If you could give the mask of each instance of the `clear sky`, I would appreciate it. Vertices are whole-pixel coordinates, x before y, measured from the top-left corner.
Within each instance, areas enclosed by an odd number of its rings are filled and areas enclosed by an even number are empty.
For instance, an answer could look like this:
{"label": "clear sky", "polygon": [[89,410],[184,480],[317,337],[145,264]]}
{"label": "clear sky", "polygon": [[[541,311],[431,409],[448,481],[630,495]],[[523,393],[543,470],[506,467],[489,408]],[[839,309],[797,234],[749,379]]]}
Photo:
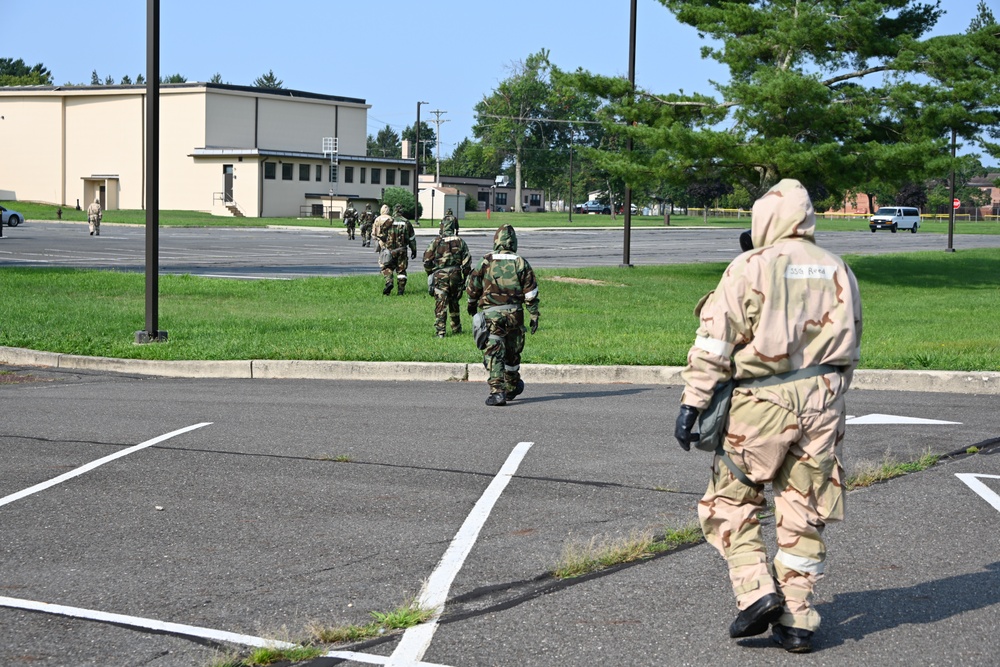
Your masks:
{"label": "clear sky", "polygon": [[[271,69],[286,88],[365,99],[369,103],[368,134],[374,134],[387,124],[399,131],[414,122],[417,100],[427,101],[421,119],[430,121],[434,109],[446,111],[440,133],[442,158],[472,130],[474,105],[510,73],[510,65],[545,47],[552,61],[564,70],[584,69],[608,75],[627,75],[630,0],[367,0],[239,0],[222,3],[210,0],[161,0],[161,75],[181,74],[189,81],[207,81],[217,72],[225,83],[248,85]],[[146,1],[142,0],[0,0],[1,57],[22,58],[29,66],[41,62],[53,73],[54,83],[90,83],[92,70],[117,81],[145,72]],[[639,86],[661,93],[679,91],[712,93],[711,80],[726,81],[726,70],[712,61],[701,60],[699,50],[702,43],[694,29],[676,23],[671,13],[654,0],[638,0],[636,81]],[[934,33],[964,32],[979,0],[945,0],[946,13]],[[997,0],[987,1],[997,15]]]}

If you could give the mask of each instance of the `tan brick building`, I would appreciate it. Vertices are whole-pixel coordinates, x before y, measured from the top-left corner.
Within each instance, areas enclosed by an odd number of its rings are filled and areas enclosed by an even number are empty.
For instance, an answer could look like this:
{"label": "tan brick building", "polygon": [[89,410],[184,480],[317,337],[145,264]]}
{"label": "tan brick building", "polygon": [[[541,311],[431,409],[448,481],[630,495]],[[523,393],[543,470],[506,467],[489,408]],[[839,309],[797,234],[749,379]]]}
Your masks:
{"label": "tan brick building", "polygon": [[[414,160],[366,157],[367,111],[365,100],[282,89],[278,90],[210,83],[162,84],[160,91],[160,209],[210,211],[217,214],[256,217],[291,217],[342,212],[349,198],[363,205],[379,200],[385,187],[413,188]],[[143,209],[145,205],[145,86],[0,87],[0,198],[84,207],[99,196],[106,209]],[[335,139],[336,154],[324,153],[324,138]]]}

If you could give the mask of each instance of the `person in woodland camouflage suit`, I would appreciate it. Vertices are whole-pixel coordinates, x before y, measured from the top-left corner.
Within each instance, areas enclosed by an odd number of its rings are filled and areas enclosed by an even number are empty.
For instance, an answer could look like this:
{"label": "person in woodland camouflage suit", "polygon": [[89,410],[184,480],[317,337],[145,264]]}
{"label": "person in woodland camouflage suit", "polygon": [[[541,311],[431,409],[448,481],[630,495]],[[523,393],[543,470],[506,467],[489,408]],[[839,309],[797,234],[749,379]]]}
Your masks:
{"label": "person in woodland camouflage suit", "polygon": [[[715,290],[702,299],[695,311],[701,322],[683,374],[685,385],[674,435],[686,451],[698,436],[691,433],[701,411],[708,406],[718,382],[735,379],[725,438],[714,459],[712,479],[697,508],[705,538],[726,558],[739,612],[729,629],[731,638],[759,635],[772,626],[773,640],[790,652],[808,652],[821,618],[812,604],[813,588],[825,572],[824,526],[844,518],[844,472],[841,462],[841,446],[845,431],[845,397],[860,357],[862,314],[857,282],[852,272],[840,258],[814,243],[815,215],[809,195],[798,181],[785,178],[753,205],[751,232],[754,247],[731,262]],[[765,508],[764,487],[768,482],[773,486],[778,550],[769,564],[757,514]]]}
{"label": "person in woodland camouflage suit", "polygon": [[352,203],[348,201],[348,205],[344,215],[344,224],[347,228],[349,240],[355,240],[355,230],[358,220],[358,214]]}
{"label": "person in woodland camouflage suit", "polygon": [[372,229],[375,218],[375,216],[370,204],[366,204],[365,210],[360,217],[360,231],[362,239],[362,247],[371,246],[372,234]]}
{"label": "person in woodland camouflage suit", "polygon": [[483,311],[489,331],[489,338],[484,353],[484,365],[489,373],[490,394],[486,401],[487,406],[500,406],[523,392],[524,384],[520,377],[520,362],[525,339],[523,306],[530,313],[530,331],[533,335],[537,331],[539,320],[538,286],[535,275],[528,261],[517,255],[517,239],[512,225],[503,224],[494,235],[494,251],[484,256],[470,273],[466,290],[468,301],[468,313],[474,316],[480,307]]}
{"label": "person in woodland camouflage suit", "polygon": [[397,205],[394,210],[394,216],[378,225],[388,210],[387,206],[382,207],[383,215],[376,219],[381,250],[379,255],[381,271],[385,279],[385,286],[382,295],[389,295],[393,287],[393,273],[396,275],[397,292],[400,296],[404,295],[407,278],[406,272],[408,265],[407,249],[410,249],[410,258],[415,258],[417,250],[416,237],[411,223],[401,214],[401,207]]}
{"label": "person in woodland camouflage suit", "polygon": [[440,225],[439,235],[433,240],[423,255],[423,264],[426,272],[433,280],[433,295],[435,299],[435,332],[438,337],[444,338],[446,333],[446,325],[449,314],[453,333],[461,333],[462,329],[459,308],[460,297],[471,269],[471,256],[465,241],[458,236],[458,221],[449,208]]}

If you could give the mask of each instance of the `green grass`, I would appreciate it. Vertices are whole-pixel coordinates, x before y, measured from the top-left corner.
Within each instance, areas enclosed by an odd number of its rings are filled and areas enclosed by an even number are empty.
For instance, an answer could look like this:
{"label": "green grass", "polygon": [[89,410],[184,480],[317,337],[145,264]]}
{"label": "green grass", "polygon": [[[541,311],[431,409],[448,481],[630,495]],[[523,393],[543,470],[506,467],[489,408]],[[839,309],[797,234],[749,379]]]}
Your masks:
{"label": "green grass", "polygon": [[[518,227],[557,227],[578,228],[601,227],[624,227],[624,218],[620,216],[573,214],[571,223],[567,213],[526,213],[510,212],[498,213],[466,212],[461,224],[464,229],[495,228],[505,223]],[[236,218],[212,215],[206,212],[163,210],[158,213],[160,226],[205,227],[262,227],[270,225],[283,225],[313,227],[340,227],[342,221],[317,218]],[[57,220],[56,206],[27,202],[14,202],[0,201],[0,205],[16,210],[30,220]],[[820,216],[817,221],[817,229],[821,231],[868,231],[867,216],[851,219],[826,219]],[[104,213],[103,224],[145,224],[145,210],[111,210]],[[1000,234],[1000,221],[970,222],[959,220],[955,227],[955,234]],[[741,217],[708,217],[707,226],[740,229],[749,228],[750,222],[748,215]],[[671,227],[706,226],[702,215],[675,215],[671,215]],[[660,227],[664,225],[663,215],[633,216],[631,222],[633,227]],[[81,203],[83,210],[78,211],[73,207],[64,207],[61,220],[86,223],[86,203]],[[924,220],[919,233],[948,233],[948,222]],[[443,212],[436,210],[434,220],[427,215],[421,219],[421,227],[436,226]]]}
{"label": "green grass", "polygon": [[425,609],[420,607],[415,600],[410,600],[399,607],[389,612],[369,612],[374,619],[370,624],[329,627],[315,624],[308,630],[313,640],[323,644],[353,642],[376,637],[392,631],[412,627],[428,620],[434,615],[434,610]]}
{"label": "green grass", "polygon": [[595,538],[587,542],[570,542],[565,546],[560,560],[551,572],[552,576],[561,579],[574,578],[622,564],[648,559],[660,553],[672,550],[684,544],[696,543],[702,539],[702,533],[698,524],[693,523],[678,529],[667,529],[662,536],[655,537],[649,532],[634,533],[624,538],[607,538],[599,540]]}
{"label": "green grass", "polygon": [[879,464],[873,464],[861,465],[853,475],[846,480],[846,485],[848,490],[865,487],[880,482],[899,477],[908,474],[925,470],[933,466],[940,460],[941,456],[927,451],[918,460],[901,462],[894,460],[887,454],[885,460]]}
{"label": "green grass", "polygon": [[[382,297],[379,275],[282,281],[240,281],[169,275],[160,276],[159,328],[169,332],[167,344],[134,345],[134,332],[145,327],[144,275],[67,269],[7,268],[0,272],[0,345],[72,354],[147,359],[278,359],[478,363],[481,359],[468,334],[434,339],[432,299],[415,284],[405,297]],[[1000,368],[1000,250],[988,249],[951,253],[935,252],[847,258],[859,278],[865,313],[862,367],[892,369],[993,370]],[[527,337],[525,363],[608,365],[684,365],[698,323],[691,311],[699,298],[716,285],[725,264],[645,266],[627,270],[612,267],[539,271],[542,316],[539,334]],[[604,281],[597,285],[566,282],[556,277]],[[466,332],[472,327],[462,305]]]}

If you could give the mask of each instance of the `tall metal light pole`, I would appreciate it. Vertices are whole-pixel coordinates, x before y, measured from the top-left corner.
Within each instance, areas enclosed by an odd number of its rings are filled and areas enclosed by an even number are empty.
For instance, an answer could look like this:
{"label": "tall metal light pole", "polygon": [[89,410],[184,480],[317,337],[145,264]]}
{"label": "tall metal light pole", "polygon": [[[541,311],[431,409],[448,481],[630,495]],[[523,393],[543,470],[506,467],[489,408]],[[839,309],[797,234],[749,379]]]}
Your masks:
{"label": "tall metal light pole", "polygon": [[951,139],[951,151],[952,165],[950,191],[951,206],[950,211],[948,233],[948,244],[945,252],[955,252],[953,245],[953,237],[955,221],[955,214],[956,210],[954,205],[956,184],[955,182],[956,174],[955,176],[954,162],[956,155],[956,130],[952,128]]}
{"label": "tall metal light pole", "polygon": [[415,140],[415,171],[413,185],[414,207],[414,224],[419,226],[419,200],[418,196],[419,186],[420,164],[420,153],[421,149],[420,142],[420,109],[421,105],[425,105],[429,102],[422,101],[418,101],[416,109]]}
{"label": "tall metal light pole", "polygon": [[136,343],[163,342],[167,341],[167,332],[158,329],[158,258],[159,240],[158,235],[159,201],[159,68],[160,0],[147,0],[147,31],[146,44],[147,48],[146,99],[146,133],[145,137],[146,153],[145,167],[146,211],[145,242],[145,300],[146,304],[145,330],[135,332]]}
{"label": "tall metal light pole", "polygon": [[[629,59],[629,71],[628,75],[631,91],[632,99],[634,103],[635,83],[635,61],[636,27],[637,0],[631,0]],[[632,191],[630,186],[626,184],[624,208],[624,223],[623,258],[622,267],[631,267],[630,258],[631,207]],[[633,139],[629,135],[626,148],[629,154],[633,149]]]}

